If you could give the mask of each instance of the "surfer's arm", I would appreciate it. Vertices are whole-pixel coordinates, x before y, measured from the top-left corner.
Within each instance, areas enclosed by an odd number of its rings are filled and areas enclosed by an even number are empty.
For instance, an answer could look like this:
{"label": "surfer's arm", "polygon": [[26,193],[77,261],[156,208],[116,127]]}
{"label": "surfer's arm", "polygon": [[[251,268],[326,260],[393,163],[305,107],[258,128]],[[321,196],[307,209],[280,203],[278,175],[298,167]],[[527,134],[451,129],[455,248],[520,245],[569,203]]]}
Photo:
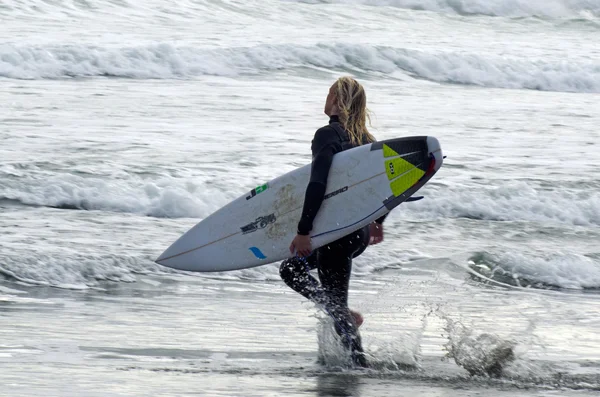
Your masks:
{"label": "surfer's arm", "polygon": [[301,235],[308,235],[312,229],[313,222],[322,204],[326,189],[328,176],[334,154],[342,150],[338,143],[331,139],[332,135],[331,127],[324,127],[317,131],[313,140],[312,150],[314,157],[312,164],[310,180],[306,190],[304,204],[301,218],[298,224],[297,232]]}
{"label": "surfer's arm", "polygon": [[304,235],[308,235],[312,229],[314,219],[322,203],[326,188],[326,186],[317,182],[310,182],[307,187],[306,191],[304,204],[301,218],[298,224],[297,234]]}

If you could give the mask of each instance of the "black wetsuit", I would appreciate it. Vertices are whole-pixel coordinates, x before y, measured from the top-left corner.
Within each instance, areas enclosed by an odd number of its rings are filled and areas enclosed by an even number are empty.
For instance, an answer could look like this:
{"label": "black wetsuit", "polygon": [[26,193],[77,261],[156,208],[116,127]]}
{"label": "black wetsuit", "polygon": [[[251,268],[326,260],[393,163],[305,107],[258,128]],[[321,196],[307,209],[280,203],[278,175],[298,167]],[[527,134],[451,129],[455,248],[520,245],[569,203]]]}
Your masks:
{"label": "black wetsuit", "polygon": [[[351,350],[354,362],[359,365],[366,365],[359,333],[348,307],[348,290],[353,258],[361,254],[368,247],[370,229],[366,226],[314,251],[311,255],[305,258],[294,257],[286,260],[281,264],[280,274],[285,283],[293,289],[319,305],[334,319],[336,331],[342,338],[343,343]],[[311,147],[313,158],[310,181],[307,187],[302,215],[298,225],[298,234],[308,235],[312,229],[312,224],[322,203],[326,190],[327,180],[333,157],[337,153],[352,148],[348,133],[342,127],[337,116],[331,116],[329,125],[319,129],[315,134]],[[320,284],[308,271],[318,268]],[[375,222],[382,223],[385,216]]]}

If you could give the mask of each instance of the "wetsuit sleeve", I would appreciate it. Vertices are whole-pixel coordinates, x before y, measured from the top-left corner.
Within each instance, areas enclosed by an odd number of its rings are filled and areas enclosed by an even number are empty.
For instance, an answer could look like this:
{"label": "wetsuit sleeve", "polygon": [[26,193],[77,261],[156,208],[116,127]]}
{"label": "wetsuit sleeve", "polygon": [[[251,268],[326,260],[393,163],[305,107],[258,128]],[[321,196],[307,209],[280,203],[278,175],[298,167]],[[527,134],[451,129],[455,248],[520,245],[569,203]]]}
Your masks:
{"label": "wetsuit sleeve", "polygon": [[304,235],[308,235],[312,229],[314,220],[322,204],[326,189],[328,176],[334,154],[341,150],[340,145],[333,139],[336,135],[331,127],[325,127],[318,130],[315,135],[312,146],[313,158],[310,180],[306,190],[304,204],[301,218],[298,224],[298,234]]}

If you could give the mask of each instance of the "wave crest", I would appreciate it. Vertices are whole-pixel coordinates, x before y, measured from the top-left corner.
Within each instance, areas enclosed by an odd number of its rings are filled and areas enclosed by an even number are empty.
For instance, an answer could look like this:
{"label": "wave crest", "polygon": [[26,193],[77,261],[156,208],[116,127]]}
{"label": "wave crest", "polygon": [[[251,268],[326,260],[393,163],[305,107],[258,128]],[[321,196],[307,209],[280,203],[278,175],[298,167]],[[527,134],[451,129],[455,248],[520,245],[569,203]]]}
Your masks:
{"label": "wave crest", "polygon": [[402,210],[413,212],[420,218],[426,217],[439,218],[465,218],[481,220],[502,221],[535,222],[551,225],[595,226],[600,225],[600,194],[592,190],[586,193],[579,191],[538,189],[523,182],[505,184],[492,188],[463,189],[462,187],[438,187],[427,185],[423,192],[426,198]]}
{"label": "wave crest", "polygon": [[449,13],[467,16],[472,15],[478,15],[515,18],[532,17],[563,19],[592,19],[600,17],[600,3],[594,0],[299,0],[299,2],[315,4],[320,3],[351,4],[359,4],[373,6],[387,6],[420,11],[428,11],[444,13]]}
{"label": "wave crest", "polygon": [[467,263],[475,276],[479,274],[490,280],[504,284],[527,288],[533,288],[600,289],[600,262],[592,258],[583,255],[571,253],[547,253],[542,256],[525,255],[517,252],[493,253],[481,252],[473,255]]}
{"label": "wave crest", "polygon": [[6,180],[0,195],[0,199],[14,205],[39,206],[63,209],[113,211],[138,214],[156,217],[176,218],[183,217],[193,217],[204,218],[224,204],[232,197],[217,188],[212,189],[192,181],[163,177],[154,181],[146,181],[139,179],[117,180],[109,181],[97,178],[87,178],[66,174],[60,174],[42,180],[35,178]]}
{"label": "wave crest", "polygon": [[371,73],[392,75],[399,72],[416,78],[442,83],[474,85],[486,87],[573,92],[600,92],[600,63],[596,61],[551,61],[521,58],[515,59],[454,52],[429,52],[400,48],[351,44],[321,44],[313,46],[285,45],[261,45],[253,47],[218,49],[179,47],[165,43],[149,46],[114,48],[87,46],[40,46],[0,45],[0,76],[15,79],[52,79],[98,77],[111,77],[149,79],[191,78],[204,75],[234,76],[247,74],[254,75],[290,69],[315,68],[324,68],[336,71]]}

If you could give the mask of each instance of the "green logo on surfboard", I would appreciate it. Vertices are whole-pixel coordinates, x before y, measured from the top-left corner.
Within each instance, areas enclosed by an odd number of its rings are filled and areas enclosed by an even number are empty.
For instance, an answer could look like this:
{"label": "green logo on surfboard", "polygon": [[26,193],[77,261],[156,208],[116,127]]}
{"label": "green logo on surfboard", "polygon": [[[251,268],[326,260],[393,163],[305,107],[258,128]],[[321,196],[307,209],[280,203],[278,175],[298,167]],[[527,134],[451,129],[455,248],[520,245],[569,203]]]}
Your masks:
{"label": "green logo on surfboard", "polygon": [[257,188],[252,189],[250,193],[246,198],[246,200],[249,200],[258,194],[262,193],[263,192],[268,189],[268,185],[266,182],[265,184],[255,187]]}

